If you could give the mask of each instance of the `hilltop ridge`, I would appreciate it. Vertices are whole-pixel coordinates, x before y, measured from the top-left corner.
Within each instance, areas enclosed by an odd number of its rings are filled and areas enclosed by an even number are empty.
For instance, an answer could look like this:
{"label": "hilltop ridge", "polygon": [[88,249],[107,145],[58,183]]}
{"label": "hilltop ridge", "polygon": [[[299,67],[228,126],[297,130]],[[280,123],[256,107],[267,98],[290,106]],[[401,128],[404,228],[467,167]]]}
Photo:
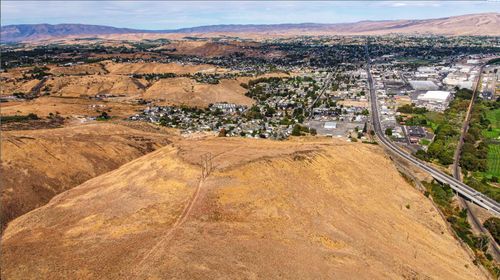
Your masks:
{"label": "hilltop ridge", "polygon": [[441,18],[416,20],[412,19],[396,20],[362,21],[351,23],[295,23],[273,24],[241,24],[211,25],[177,29],[155,30],[145,30],[94,25],[78,24],[30,24],[8,25],[1,27],[2,42],[16,42],[76,36],[126,34],[205,34],[262,33],[297,35],[305,34],[328,35],[379,35],[395,33],[406,34],[466,35],[477,35],[500,36],[500,13],[484,13],[482,14],[473,14]]}
{"label": "hilltop ridge", "polygon": [[[229,138],[209,138],[183,141],[165,147],[128,163],[113,171],[94,178],[73,189],[58,195],[47,204],[12,221],[2,237],[2,278],[41,278],[62,279],[66,275],[77,275],[79,279],[114,279],[123,277],[196,279],[201,278],[297,278],[309,279],[329,276],[363,279],[431,278],[454,279],[482,279],[482,274],[449,231],[445,222],[430,202],[403,179],[379,147],[335,140],[300,139],[284,142]],[[213,170],[207,178],[200,181],[200,156],[208,152],[213,155]]]}

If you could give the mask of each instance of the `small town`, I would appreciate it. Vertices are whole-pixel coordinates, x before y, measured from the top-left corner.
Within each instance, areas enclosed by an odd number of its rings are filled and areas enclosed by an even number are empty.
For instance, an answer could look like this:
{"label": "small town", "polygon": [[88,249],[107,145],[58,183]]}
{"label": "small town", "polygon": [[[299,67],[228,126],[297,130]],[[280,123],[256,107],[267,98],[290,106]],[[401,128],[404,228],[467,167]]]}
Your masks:
{"label": "small town", "polygon": [[28,1],[0,0],[2,22],[0,41],[0,130],[2,187],[0,194],[0,279],[325,279],[418,279],[489,280],[500,278],[500,0],[452,1],[254,1],[232,0],[183,1],[149,0],[105,1]]}
{"label": "small town", "polygon": [[256,104],[248,108],[240,105],[228,103],[219,103],[213,104],[206,109],[165,106],[150,106],[140,114],[133,115],[130,120],[144,120],[175,128],[180,128],[185,133],[212,131],[218,133],[222,136],[237,136],[257,138],[286,139],[289,135],[299,136],[305,134],[333,136],[345,136],[351,139],[351,134],[356,131],[354,138],[358,138],[358,132],[365,128],[368,119],[367,98],[363,88],[367,84],[355,76],[356,72],[329,74],[325,71],[318,71],[307,73],[302,73],[290,78],[260,78],[242,86],[249,89],[246,95],[256,100]]}

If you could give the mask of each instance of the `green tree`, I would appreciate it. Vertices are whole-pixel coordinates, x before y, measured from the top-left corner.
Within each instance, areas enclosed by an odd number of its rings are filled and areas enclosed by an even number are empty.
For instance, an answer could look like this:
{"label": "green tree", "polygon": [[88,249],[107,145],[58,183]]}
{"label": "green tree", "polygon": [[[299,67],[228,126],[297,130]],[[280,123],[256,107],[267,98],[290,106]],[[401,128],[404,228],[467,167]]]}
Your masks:
{"label": "green tree", "polygon": [[487,219],[484,223],[484,227],[489,231],[497,243],[500,243],[500,218],[494,217]]}
{"label": "green tree", "polygon": [[297,124],[293,127],[291,135],[294,136],[300,136],[302,135],[301,130],[301,129],[300,125]]}

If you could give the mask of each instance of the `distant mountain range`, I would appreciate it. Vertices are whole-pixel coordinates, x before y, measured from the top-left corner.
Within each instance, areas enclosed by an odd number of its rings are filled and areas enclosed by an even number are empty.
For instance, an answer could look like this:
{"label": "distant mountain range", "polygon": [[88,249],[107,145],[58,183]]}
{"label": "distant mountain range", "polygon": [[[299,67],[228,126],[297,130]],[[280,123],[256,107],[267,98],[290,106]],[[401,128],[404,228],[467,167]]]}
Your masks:
{"label": "distant mountain range", "polygon": [[43,39],[60,38],[71,36],[76,37],[94,35],[127,34],[220,34],[255,33],[279,34],[288,35],[315,34],[363,35],[380,35],[393,33],[410,34],[463,35],[477,35],[500,36],[500,13],[487,13],[485,14],[473,14],[435,19],[417,20],[396,20],[374,21],[363,21],[352,23],[322,24],[315,23],[279,24],[221,25],[201,26],[197,27],[165,30],[144,30],[95,25],[77,24],[59,24],[55,25],[45,24],[33,24],[7,25],[1,27],[1,42],[13,42],[30,41]]}

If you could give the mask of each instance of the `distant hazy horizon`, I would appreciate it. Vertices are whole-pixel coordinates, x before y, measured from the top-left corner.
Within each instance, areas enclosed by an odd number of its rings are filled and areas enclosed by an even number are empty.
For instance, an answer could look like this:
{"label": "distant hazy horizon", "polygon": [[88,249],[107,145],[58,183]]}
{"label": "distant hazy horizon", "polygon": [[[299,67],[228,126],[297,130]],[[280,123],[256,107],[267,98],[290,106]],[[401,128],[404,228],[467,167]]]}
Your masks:
{"label": "distant hazy horizon", "polygon": [[3,0],[1,4],[1,22],[2,26],[14,24],[33,24],[46,23],[50,24],[73,23],[90,24],[153,30],[185,28],[206,25],[233,24],[269,24],[292,23],[345,23],[369,20],[426,19],[462,15],[466,14],[500,12],[500,2],[494,1],[448,1],[444,2],[434,1],[339,1],[331,2],[287,1],[204,1],[172,2],[150,1],[11,1]]}

